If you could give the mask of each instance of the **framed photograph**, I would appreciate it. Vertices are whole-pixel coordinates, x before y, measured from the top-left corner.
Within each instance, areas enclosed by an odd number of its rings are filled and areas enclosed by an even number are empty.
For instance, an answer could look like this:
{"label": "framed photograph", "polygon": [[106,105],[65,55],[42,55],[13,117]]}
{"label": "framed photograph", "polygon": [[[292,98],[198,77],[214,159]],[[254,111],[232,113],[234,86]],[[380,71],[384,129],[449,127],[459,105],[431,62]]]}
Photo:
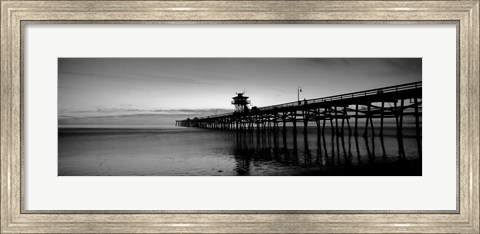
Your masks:
{"label": "framed photograph", "polygon": [[[389,175],[422,176],[421,160],[422,70],[421,58],[58,58],[58,176],[284,176],[307,175],[313,176],[344,175],[356,176],[365,175],[385,176]],[[363,87],[378,87],[382,82],[384,87],[318,98],[303,98],[311,88],[310,95],[336,93]],[[230,103],[229,87],[244,87],[244,91],[236,93]],[[290,102],[295,91],[290,91],[298,82],[306,87],[296,86],[297,100]],[[257,98],[254,104],[246,94],[246,90]],[[300,134],[297,127],[298,122],[302,125]]]}
{"label": "framed photograph", "polygon": [[480,233],[479,178],[479,87],[479,1],[113,1],[1,1],[1,194],[0,233],[400,233]]}

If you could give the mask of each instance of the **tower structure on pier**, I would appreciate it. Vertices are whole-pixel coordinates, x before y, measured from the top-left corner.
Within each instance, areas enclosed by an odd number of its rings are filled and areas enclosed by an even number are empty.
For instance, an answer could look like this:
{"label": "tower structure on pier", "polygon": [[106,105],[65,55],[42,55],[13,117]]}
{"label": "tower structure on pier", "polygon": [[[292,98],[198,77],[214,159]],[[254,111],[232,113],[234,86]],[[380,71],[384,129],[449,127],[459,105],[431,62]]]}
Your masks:
{"label": "tower structure on pier", "polygon": [[250,100],[247,99],[250,97],[244,96],[245,92],[240,92],[242,93],[235,93],[238,95],[232,98],[234,100],[231,102],[235,107],[235,112],[240,113],[244,113],[249,112],[250,108],[249,109]]}

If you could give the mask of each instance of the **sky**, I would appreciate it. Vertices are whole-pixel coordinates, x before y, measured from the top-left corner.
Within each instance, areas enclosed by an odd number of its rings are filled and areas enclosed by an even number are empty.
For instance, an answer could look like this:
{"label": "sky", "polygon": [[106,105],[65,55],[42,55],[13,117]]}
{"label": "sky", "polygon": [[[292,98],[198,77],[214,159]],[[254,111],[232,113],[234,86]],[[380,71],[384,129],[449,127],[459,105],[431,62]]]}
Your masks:
{"label": "sky", "polygon": [[[297,89],[301,85],[300,99],[310,99],[412,82],[421,81],[422,73],[422,65],[421,58],[58,58],[58,112],[60,125],[93,124],[130,124],[168,122],[178,119],[224,113],[233,111],[231,100],[235,93],[245,91],[254,106],[259,107],[297,101]],[[158,120],[151,122],[144,119],[149,116]],[[142,116],[137,119],[131,116]]]}

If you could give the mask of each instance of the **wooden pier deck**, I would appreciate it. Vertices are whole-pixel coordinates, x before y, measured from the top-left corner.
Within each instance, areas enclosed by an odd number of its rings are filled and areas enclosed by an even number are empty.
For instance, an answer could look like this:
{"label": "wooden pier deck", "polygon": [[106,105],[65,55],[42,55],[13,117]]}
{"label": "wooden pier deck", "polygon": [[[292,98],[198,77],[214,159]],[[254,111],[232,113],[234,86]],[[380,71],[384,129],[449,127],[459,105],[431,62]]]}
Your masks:
{"label": "wooden pier deck", "polygon": [[[363,137],[367,138],[368,136],[375,137],[375,127],[379,132],[379,136],[383,143],[384,119],[394,119],[397,131],[396,135],[399,147],[399,157],[405,157],[403,147],[403,125],[405,116],[410,116],[414,118],[419,158],[421,155],[421,127],[422,105],[422,82],[410,83],[338,95],[292,102],[258,108],[254,107],[244,112],[234,112],[204,117],[190,118],[176,121],[176,126],[216,129],[243,131],[272,131],[276,133],[280,131],[280,125],[285,136],[287,124],[292,125],[295,137],[298,123],[303,124],[304,133],[306,138],[308,123],[316,123],[318,135],[325,133],[326,126],[330,127],[331,135],[339,137],[345,134],[344,130],[348,128],[348,135],[358,137],[359,131],[363,129]],[[381,122],[374,126],[373,119]],[[363,127],[359,126],[360,118],[362,121]],[[350,119],[354,119],[352,124]]]}

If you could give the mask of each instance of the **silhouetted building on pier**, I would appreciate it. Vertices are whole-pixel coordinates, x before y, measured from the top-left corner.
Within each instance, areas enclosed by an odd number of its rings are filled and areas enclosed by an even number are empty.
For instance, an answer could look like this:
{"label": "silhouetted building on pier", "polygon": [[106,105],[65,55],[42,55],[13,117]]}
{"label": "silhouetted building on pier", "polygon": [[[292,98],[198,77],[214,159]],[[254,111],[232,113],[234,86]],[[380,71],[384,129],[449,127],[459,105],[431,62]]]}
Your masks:
{"label": "silhouetted building on pier", "polygon": [[243,95],[246,93],[243,92],[239,93],[235,93],[238,95],[232,98],[234,100],[231,102],[235,107],[235,112],[238,113],[246,113],[250,111],[249,104],[250,104],[250,100],[248,100],[249,97]]}

